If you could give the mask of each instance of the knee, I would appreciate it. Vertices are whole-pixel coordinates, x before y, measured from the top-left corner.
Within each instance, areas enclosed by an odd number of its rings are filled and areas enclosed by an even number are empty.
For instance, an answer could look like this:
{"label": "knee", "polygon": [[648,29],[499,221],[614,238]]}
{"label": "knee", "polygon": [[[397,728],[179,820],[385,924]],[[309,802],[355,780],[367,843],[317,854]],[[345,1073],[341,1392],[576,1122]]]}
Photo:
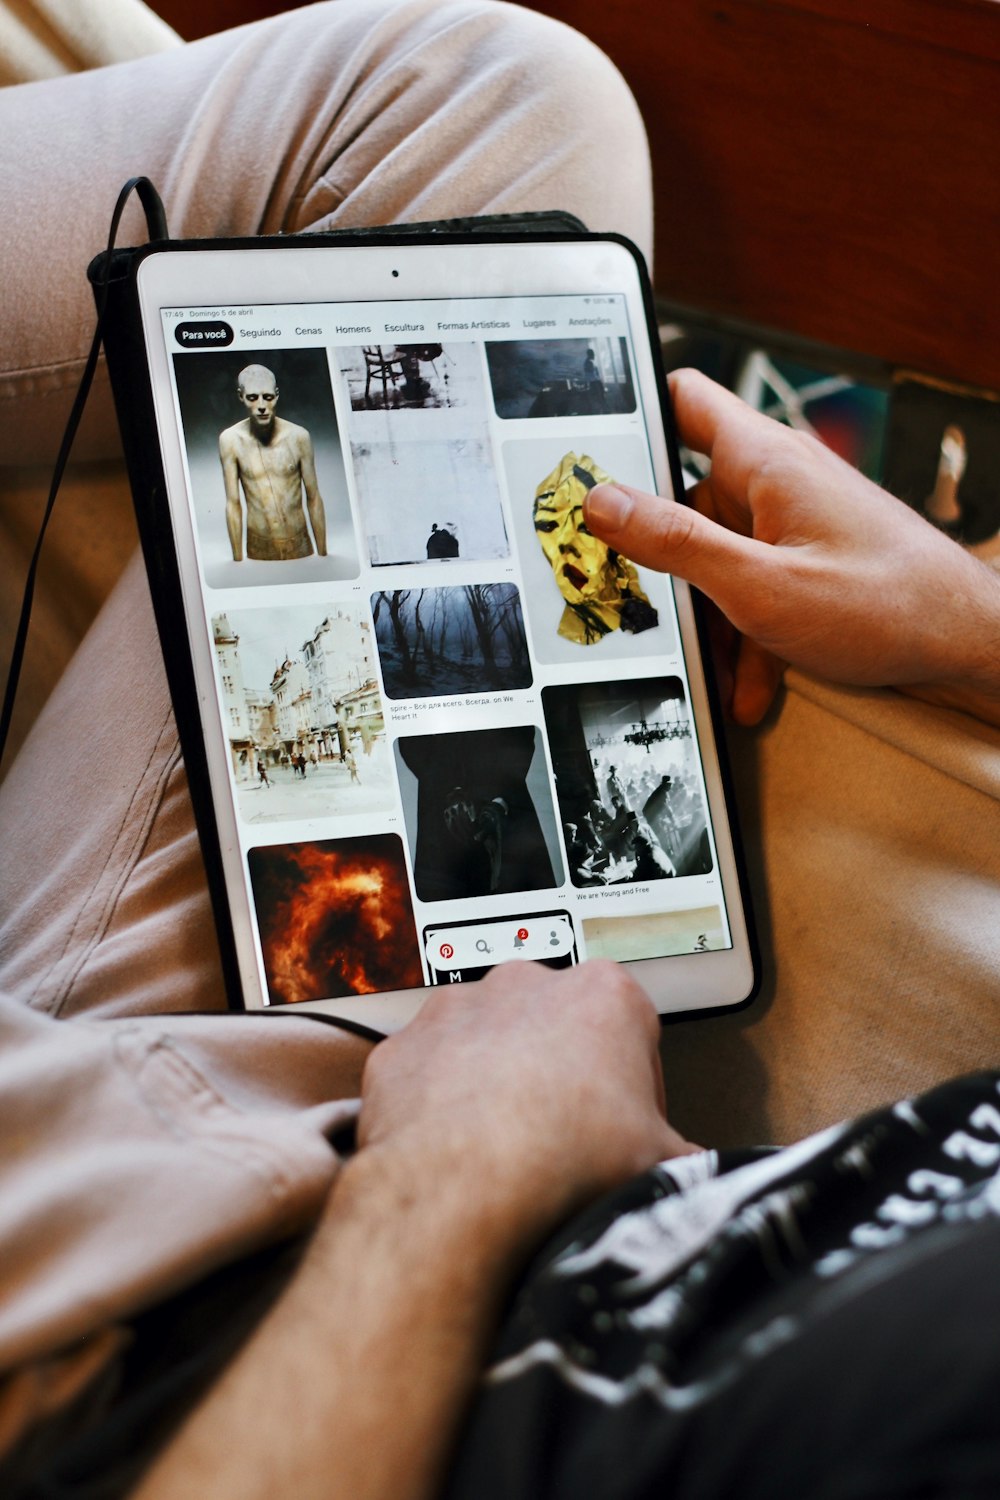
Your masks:
{"label": "knee", "polygon": [[476,42],[468,57],[470,87],[481,89],[489,110],[486,133],[495,133],[500,148],[513,147],[506,159],[511,170],[524,171],[521,161],[514,162],[526,142],[535,173],[559,183],[558,205],[578,213],[591,229],[618,229],[631,236],[650,257],[652,236],[651,179],[648,145],[640,112],[626,81],[611,60],[588,38],[564,23],[502,0],[449,0],[434,7],[441,25],[471,26]]}
{"label": "knee", "polygon": [[240,62],[270,71],[285,96],[294,91],[304,123],[291,134],[286,167],[263,215],[264,228],[280,213],[279,228],[289,229],[490,211],[565,207],[594,227],[622,229],[648,252],[651,220],[648,152],[639,112],[623,77],[598,48],[569,26],[503,0],[330,0],[268,21],[246,41],[257,50]]}
{"label": "knee", "polygon": [[471,176],[490,177],[491,190],[482,195],[482,206],[492,209],[562,207],[576,213],[591,228],[622,230],[651,255],[652,221],[649,152],[640,112],[625,80],[610,59],[593,43],[563,22],[500,0],[392,0],[398,14],[420,15],[420,24],[434,28],[434,44],[411,55],[412,65],[429,69],[439,106],[428,123],[439,135],[461,134],[461,158]]}
{"label": "knee", "polygon": [[438,0],[433,5],[434,20],[444,34],[468,27],[473,45],[466,59],[470,76],[480,75],[487,83],[497,80],[516,99],[530,100],[534,108],[558,118],[571,117],[576,129],[585,133],[591,128],[631,132],[644,150],[645,138],[639,112],[626,81],[605,53],[594,43],[566,23],[502,0]]}

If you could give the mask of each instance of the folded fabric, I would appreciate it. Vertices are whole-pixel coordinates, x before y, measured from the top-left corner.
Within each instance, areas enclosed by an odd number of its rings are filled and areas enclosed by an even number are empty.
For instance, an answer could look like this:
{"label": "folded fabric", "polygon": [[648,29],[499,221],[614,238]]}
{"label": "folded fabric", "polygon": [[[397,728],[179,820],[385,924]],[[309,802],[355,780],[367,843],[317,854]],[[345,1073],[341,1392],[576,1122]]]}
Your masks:
{"label": "folded fabric", "polygon": [[225,1264],[312,1225],[340,1164],[329,1138],[357,1113],[357,1100],[331,1099],[343,1034],[303,1017],[218,1015],[58,1022],[0,993],[0,1240],[4,1248],[4,1283],[0,1303],[0,1454],[40,1415],[69,1400],[117,1349],[123,1325],[136,1313]]}
{"label": "folded fabric", "polygon": [[21,83],[119,62],[177,46],[181,38],[140,0],[100,0],[100,4],[81,4],[79,0],[2,0],[0,7],[0,85]]}

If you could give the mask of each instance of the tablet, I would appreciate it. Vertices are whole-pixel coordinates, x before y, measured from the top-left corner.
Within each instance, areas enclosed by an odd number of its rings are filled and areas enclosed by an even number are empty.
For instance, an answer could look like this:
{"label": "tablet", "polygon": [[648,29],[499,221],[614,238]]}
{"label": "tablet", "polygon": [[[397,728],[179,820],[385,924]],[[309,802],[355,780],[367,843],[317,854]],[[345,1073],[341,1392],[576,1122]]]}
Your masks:
{"label": "tablet", "polygon": [[[159,477],[137,494],[140,522],[234,1005],[306,1008],[385,1032],[404,1024],[434,985],[473,984],[499,962],[533,961],[564,968],[598,955],[626,962],[664,1016],[743,1005],[756,989],[755,947],[693,600],[686,584],[634,565],[587,534],[580,507],[588,489],[607,477],[648,490],[681,493],[647,279],[638,252],[618,237],[496,235],[164,247],[136,257],[130,275],[150,401],[126,401],[132,459]],[[118,354],[111,367],[121,410],[125,380]]]}

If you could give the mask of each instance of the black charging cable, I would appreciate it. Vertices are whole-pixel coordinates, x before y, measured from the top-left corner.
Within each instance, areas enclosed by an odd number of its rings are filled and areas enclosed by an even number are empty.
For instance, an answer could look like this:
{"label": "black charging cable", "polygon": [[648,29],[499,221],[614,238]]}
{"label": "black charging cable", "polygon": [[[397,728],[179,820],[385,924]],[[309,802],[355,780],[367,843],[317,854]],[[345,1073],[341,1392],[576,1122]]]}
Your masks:
{"label": "black charging cable", "polygon": [[96,289],[97,320],[91,345],[66,425],[55,464],[45,510],[28,570],[19,618],[12,650],[0,719],[0,763],[6,747],[27,640],[40,555],[55,501],[95,374],[102,342],[112,256],[122,215],[131,193],[136,192],[144,210],[150,242],[169,238],[164,206],[152,182],[143,175],[127,180],[120,192],[111,219],[103,275]]}

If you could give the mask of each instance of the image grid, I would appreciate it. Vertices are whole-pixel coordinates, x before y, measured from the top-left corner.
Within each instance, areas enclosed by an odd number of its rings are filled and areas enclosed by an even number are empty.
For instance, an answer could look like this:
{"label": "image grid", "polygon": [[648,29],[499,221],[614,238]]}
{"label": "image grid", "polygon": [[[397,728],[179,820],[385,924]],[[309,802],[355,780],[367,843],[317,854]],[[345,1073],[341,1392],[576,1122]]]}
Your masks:
{"label": "image grid", "polygon": [[[673,897],[656,898],[673,916],[657,930],[640,908],[628,938],[598,890],[710,873],[712,857],[685,686],[677,675],[614,682],[607,666],[635,659],[637,672],[682,669],[671,581],[614,553],[585,530],[581,505],[590,487],[607,479],[652,489],[651,461],[625,336],[500,340],[487,333],[463,342],[392,344],[328,341],[323,348],[214,350],[174,361],[189,465],[201,472],[200,538],[212,530],[213,570],[203,582],[231,597],[212,601],[209,622],[227,759],[270,1004],[422,986],[428,971],[415,932],[430,920],[521,924],[557,897],[592,943],[688,952],[715,945],[715,931],[695,933],[685,951]],[[264,497],[293,534],[259,538]],[[400,936],[379,959],[373,947],[388,920]],[[658,776],[638,760],[671,747]]]}

